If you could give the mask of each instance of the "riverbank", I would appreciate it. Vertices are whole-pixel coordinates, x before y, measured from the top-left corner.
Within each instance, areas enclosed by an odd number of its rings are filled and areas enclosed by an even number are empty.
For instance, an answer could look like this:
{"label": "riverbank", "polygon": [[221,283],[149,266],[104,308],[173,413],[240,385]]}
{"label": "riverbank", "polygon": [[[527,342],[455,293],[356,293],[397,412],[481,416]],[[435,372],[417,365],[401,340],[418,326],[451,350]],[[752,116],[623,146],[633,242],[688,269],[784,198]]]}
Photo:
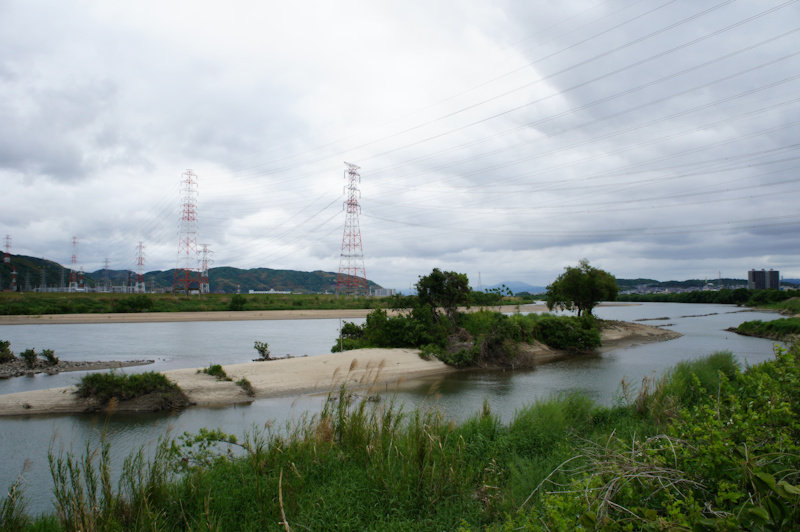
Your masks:
{"label": "riverbank", "polygon": [[[139,323],[210,321],[294,320],[309,319],[349,319],[364,318],[375,309],[327,309],[321,310],[310,309],[306,310],[280,310],[184,312],[151,312],[104,314],[62,314],[40,315],[0,315],[0,325],[65,324]],[[546,304],[530,304],[528,305],[508,305],[488,308],[506,313],[518,312],[548,312]],[[600,306],[620,305],[629,306],[638,303],[601,303]],[[388,316],[396,315],[397,311],[387,310]],[[482,307],[473,307],[469,310],[476,310]]]}
{"label": "riverbank", "polygon": [[[165,375],[178,384],[194,405],[204,406],[244,403],[261,398],[301,395],[337,391],[342,385],[373,395],[386,390],[406,380],[460,371],[435,359],[427,360],[420,358],[418,349],[363,349],[328,355],[291,358],[227,365],[222,368],[233,381],[219,381],[214,377],[198,372],[197,368],[166,371]],[[39,414],[66,414],[85,412],[89,405],[76,397],[74,386],[17,393],[0,396],[0,416]],[[603,352],[636,344],[668,340],[680,336],[677,332],[653,326],[623,322],[612,322],[603,331]],[[531,355],[535,363],[544,363],[574,355],[547,348],[534,346]],[[118,404],[116,410],[126,411],[149,410],[146,400]],[[243,378],[250,382],[255,393],[254,398],[234,383]]]}

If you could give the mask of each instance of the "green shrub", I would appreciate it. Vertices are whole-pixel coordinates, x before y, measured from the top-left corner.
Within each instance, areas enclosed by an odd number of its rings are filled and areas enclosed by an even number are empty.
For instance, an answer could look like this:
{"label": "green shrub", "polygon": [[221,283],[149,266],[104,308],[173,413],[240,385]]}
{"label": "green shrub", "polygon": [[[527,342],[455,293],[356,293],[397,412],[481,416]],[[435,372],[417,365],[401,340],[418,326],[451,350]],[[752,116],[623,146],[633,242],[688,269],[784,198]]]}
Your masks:
{"label": "green shrub", "polygon": [[197,371],[201,372],[217,378],[217,380],[228,381],[232,380],[226,373],[220,364],[215,364]]}
{"label": "green shrub", "polygon": [[231,311],[242,311],[247,301],[245,297],[240,294],[236,294],[231,297],[228,309]]}
{"label": "green shrub", "polygon": [[112,371],[105,373],[90,373],[82,377],[77,386],[77,395],[82,398],[92,399],[104,405],[114,398],[121,401],[128,400],[151,394],[178,394],[185,398],[178,385],[168,379],[165,375],[155,372],[147,372],[128,375]]}
{"label": "green shrub", "polygon": [[59,357],[54,356],[54,350],[50,349],[43,349],[38,355],[45,360],[49,365],[54,366],[59,363]]}
{"label": "green shrub", "polygon": [[236,381],[236,385],[240,386],[250,397],[255,396],[255,390],[251,383],[248,379],[244,377]]}
{"label": "green shrub", "polygon": [[20,353],[20,358],[22,358],[28,367],[32,369],[36,366],[37,359],[37,355],[34,349],[30,348],[31,349],[27,349]]}
{"label": "green shrub", "polygon": [[10,349],[10,341],[6,341],[0,340],[0,363],[7,363],[13,361],[15,358],[14,353]]}
{"label": "green shrub", "polygon": [[254,349],[258,352],[259,356],[259,361],[266,361],[271,360],[270,356],[270,352],[268,343],[266,342],[254,341]]}
{"label": "green shrub", "polygon": [[562,350],[591,351],[598,348],[601,344],[601,336],[595,322],[591,316],[582,317],[552,316],[546,316],[538,322],[537,336],[540,341],[553,348]]}

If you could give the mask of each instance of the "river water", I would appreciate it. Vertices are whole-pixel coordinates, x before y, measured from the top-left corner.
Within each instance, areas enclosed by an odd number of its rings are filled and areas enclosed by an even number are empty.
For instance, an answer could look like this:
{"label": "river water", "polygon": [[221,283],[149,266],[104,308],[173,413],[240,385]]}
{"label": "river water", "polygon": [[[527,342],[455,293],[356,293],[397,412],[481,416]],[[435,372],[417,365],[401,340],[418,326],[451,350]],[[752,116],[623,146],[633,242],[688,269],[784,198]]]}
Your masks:
{"label": "river water", "polygon": [[[743,364],[755,364],[773,357],[773,342],[731,334],[723,330],[749,320],[769,320],[781,317],[775,313],[746,311],[734,306],[648,303],[634,306],[616,305],[595,308],[597,317],[659,325],[684,334],[676,340],[646,344],[548,364],[524,371],[469,371],[404,383],[394,394],[398,403],[408,405],[431,404],[442,410],[448,417],[459,421],[478,412],[485,400],[505,422],[512,418],[516,410],[539,399],[566,392],[579,391],[605,405],[615,402],[623,379],[636,386],[644,376],[657,376],[682,360],[698,358],[716,351],[731,351]],[[124,369],[129,373],[248,362],[257,355],[253,348],[254,341],[268,341],[273,357],[285,354],[314,356],[329,355],[341,322],[337,319],[276,321],[15,325],[0,326],[0,339],[10,340],[12,349],[17,353],[29,347],[53,349],[63,360],[117,360],[154,359],[154,364]],[[71,449],[79,453],[97,442],[102,431],[106,430],[115,464],[119,464],[123,457],[142,446],[154,446],[160,436],[195,432],[203,427],[220,429],[239,436],[268,422],[278,426],[307,412],[318,413],[325,397],[303,396],[256,400],[251,405],[214,408],[191,408],[172,414],[115,414],[110,420],[98,415],[50,416],[26,416],[0,419],[0,446],[6,454],[0,464],[0,489],[6,489],[21,473],[25,477],[31,514],[51,510],[51,482],[47,459],[48,449]],[[49,376],[22,377],[0,381],[0,394],[71,385],[85,373],[75,372]]]}

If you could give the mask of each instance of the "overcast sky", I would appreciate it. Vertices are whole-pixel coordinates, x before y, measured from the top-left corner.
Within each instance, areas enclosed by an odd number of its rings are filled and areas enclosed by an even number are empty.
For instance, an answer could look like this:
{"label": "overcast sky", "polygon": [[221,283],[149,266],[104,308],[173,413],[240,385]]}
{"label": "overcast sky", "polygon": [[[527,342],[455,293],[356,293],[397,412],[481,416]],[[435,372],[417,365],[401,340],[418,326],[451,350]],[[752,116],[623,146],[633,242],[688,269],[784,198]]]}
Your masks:
{"label": "overcast sky", "polygon": [[360,165],[360,224],[367,277],[383,286],[404,289],[435,267],[467,273],[474,288],[510,280],[545,285],[583,258],[621,278],[648,277],[660,280],[726,277],[745,278],[749,268],[779,269],[784,277],[800,277],[800,152],[800,3],[796,0],[722,1],[672,0],[550,1],[506,0],[229,2],[0,1],[0,237],[12,236],[12,252],[70,264],[73,237],[78,237],[78,264],[90,272],[102,268],[107,258],[112,269],[136,269],[136,246],[144,242],[146,271],[177,266],[182,173],[190,168],[198,177],[198,240],[213,250],[213,266],[338,271],[345,223],[344,161]]}

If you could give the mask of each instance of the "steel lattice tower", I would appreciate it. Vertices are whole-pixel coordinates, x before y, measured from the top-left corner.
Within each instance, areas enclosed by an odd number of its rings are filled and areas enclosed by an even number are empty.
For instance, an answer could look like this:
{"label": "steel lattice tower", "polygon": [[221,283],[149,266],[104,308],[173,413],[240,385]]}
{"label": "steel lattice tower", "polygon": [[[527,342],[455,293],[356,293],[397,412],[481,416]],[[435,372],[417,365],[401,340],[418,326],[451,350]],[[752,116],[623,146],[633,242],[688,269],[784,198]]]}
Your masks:
{"label": "steel lattice tower", "polygon": [[136,282],[134,288],[134,293],[146,293],[146,287],[143,276],[144,274],[144,247],[143,242],[140,241],[136,249],[137,251],[137,271]]}
{"label": "steel lattice tower", "polygon": [[107,257],[105,260],[104,267],[104,291],[109,293],[110,289],[109,276],[110,265],[110,261]]}
{"label": "steel lattice tower", "polygon": [[[11,263],[10,252],[12,239],[10,235],[6,235],[5,246],[4,263],[9,264]],[[15,292],[16,290],[16,275],[17,275],[15,267],[12,267],[11,278],[10,291]]]}
{"label": "steel lattice tower", "polygon": [[209,250],[208,244],[202,244],[201,256],[200,281],[200,290],[202,294],[210,293],[209,272],[209,264],[214,261],[210,260],[210,255],[213,255],[213,251]]}
{"label": "steel lattice tower", "polygon": [[69,292],[77,291],[78,287],[77,268],[77,260],[78,242],[77,237],[73,237],[72,242],[72,247],[71,268],[70,273]]}
{"label": "steel lattice tower", "polygon": [[182,174],[181,190],[182,194],[177,266],[175,272],[173,292],[183,291],[187,294],[193,290],[200,291],[200,274],[198,266],[198,248],[197,239],[198,231],[197,208],[197,177],[190,169]]}
{"label": "steel lattice tower", "polygon": [[359,295],[368,295],[368,284],[364,264],[362,241],[359,223],[360,206],[358,201],[360,194],[358,187],[360,181],[359,166],[345,162],[346,168],[344,177],[347,181],[346,217],[336,289],[336,294]]}

